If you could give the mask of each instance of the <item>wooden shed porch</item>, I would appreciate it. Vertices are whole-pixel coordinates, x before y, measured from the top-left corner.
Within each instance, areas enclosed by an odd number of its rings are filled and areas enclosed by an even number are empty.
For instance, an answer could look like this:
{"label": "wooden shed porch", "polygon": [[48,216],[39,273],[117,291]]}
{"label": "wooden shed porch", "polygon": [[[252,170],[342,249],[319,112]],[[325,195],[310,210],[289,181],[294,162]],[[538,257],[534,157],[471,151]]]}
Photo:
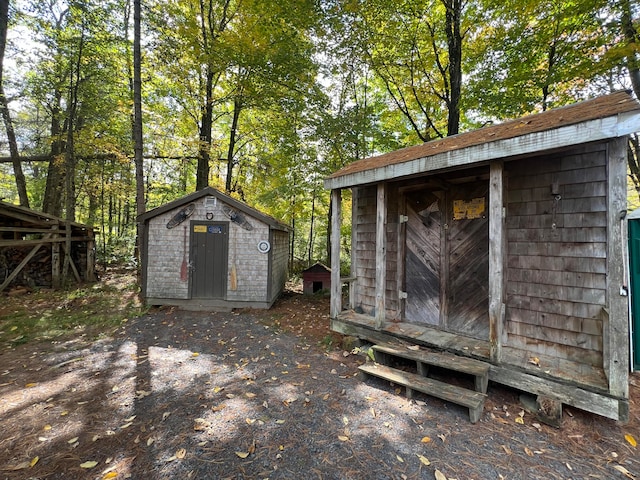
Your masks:
{"label": "wooden shed porch", "polygon": [[[624,91],[615,94],[352,163],[325,180],[325,186],[333,191],[331,329],[378,343],[402,342],[486,361],[490,366],[489,377],[492,381],[621,421],[628,418],[629,330],[626,285],[626,173],[627,135],[640,129],[640,105]],[[342,189],[353,191],[351,269],[348,279],[340,279]],[[343,283],[349,283],[349,299],[342,298]],[[414,276],[417,257],[424,269]],[[413,209],[413,201],[423,202],[419,209]]]}

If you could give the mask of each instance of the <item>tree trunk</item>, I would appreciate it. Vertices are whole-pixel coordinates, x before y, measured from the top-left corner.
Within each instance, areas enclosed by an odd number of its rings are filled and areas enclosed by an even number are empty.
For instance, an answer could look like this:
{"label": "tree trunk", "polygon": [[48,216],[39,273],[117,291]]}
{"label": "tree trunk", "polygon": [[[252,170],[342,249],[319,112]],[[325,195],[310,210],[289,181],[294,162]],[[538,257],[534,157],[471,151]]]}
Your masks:
{"label": "tree trunk", "polygon": [[205,93],[205,101],[201,108],[202,114],[199,136],[199,148],[196,183],[196,190],[201,190],[209,185],[210,159],[212,136],[213,108],[213,80],[214,76],[211,65],[207,66]]}
{"label": "tree trunk", "polygon": [[225,189],[228,194],[232,189],[232,178],[234,163],[235,148],[237,137],[237,130],[240,113],[242,109],[242,102],[238,97],[234,98],[234,103],[232,123],[229,136],[229,143],[227,155],[227,171],[225,185]]}
{"label": "tree trunk", "polygon": [[460,102],[462,83],[462,37],[461,30],[462,0],[443,0],[443,3],[446,8],[446,32],[448,44],[449,62],[449,74],[450,90],[448,104],[448,114],[447,135],[450,136],[459,133],[460,115]]}
{"label": "tree trunk", "polygon": [[631,7],[631,2],[628,0],[621,0],[620,5],[622,10],[621,15],[621,30],[628,47],[627,51],[629,52],[626,58],[626,64],[629,74],[634,92],[637,98],[640,98],[640,34],[634,25],[633,17]]}
{"label": "tree trunk", "polygon": [[309,239],[307,257],[307,266],[311,266],[312,262],[313,254],[314,232],[315,213],[315,209],[316,193],[314,188],[312,199],[311,214],[309,235]]}
{"label": "tree trunk", "polygon": [[[144,176],[143,143],[143,133],[141,79],[141,0],[134,0],[134,38],[133,61],[133,95],[134,111],[133,126],[134,156],[136,187],[136,215],[138,216],[144,213],[146,208]],[[140,226],[136,221],[136,237],[134,249],[134,258],[136,258],[138,267],[138,276],[141,272],[140,241]]]}
{"label": "tree trunk", "polygon": [[0,3],[0,107],[6,130],[14,172],[19,199],[21,205],[28,208],[29,204],[26,185],[26,180],[23,172],[16,138],[6,96],[4,90],[4,68],[3,70],[9,17],[9,0],[2,0]]}
{"label": "tree trunk", "polygon": [[42,207],[43,212],[60,217],[62,213],[62,196],[64,180],[64,164],[62,156],[65,146],[64,141],[62,136],[63,130],[61,126],[61,101],[62,95],[60,90],[56,89],[54,93],[54,101],[52,110],[50,134],[52,139],[51,144],[50,159],[47,173],[47,177]]}

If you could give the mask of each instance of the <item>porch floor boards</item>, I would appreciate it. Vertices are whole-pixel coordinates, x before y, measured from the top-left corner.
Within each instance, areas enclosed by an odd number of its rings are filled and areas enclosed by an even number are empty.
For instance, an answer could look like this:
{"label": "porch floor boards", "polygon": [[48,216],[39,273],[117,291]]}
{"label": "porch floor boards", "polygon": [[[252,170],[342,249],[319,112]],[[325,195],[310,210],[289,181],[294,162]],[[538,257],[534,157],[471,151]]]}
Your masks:
{"label": "porch floor boards", "polygon": [[[443,331],[429,326],[402,322],[385,322],[380,330],[376,330],[376,322],[372,316],[357,313],[351,310],[344,310],[335,321],[342,322],[346,325],[351,325],[365,329],[369,340],[373,342],[388,343],[390,336],[404,340],[415,344],[450,352],[462,356],[490,362],[490,342]],[[607,392],[608,383],[603,370],[593,366],[558,358],[536,354],[537,358],[533,358],[530,352],[502,344],[502,366],[506,365],[533,375],[546,378],[581,387],[588,387],[596,391]],[[490,379],[501,383],[499,378],[492,378],[490,371]]]}

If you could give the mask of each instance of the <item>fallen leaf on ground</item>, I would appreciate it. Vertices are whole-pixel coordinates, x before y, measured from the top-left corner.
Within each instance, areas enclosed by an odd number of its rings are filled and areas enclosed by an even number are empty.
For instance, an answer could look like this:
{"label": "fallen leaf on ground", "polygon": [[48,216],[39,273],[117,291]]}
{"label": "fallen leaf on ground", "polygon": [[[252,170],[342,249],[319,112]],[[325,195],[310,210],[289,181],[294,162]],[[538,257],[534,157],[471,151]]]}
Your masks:
{"label": "fallen leaf on ground", "polygon": [[630,434],[626,434],[625,437],[625,439],[631,446],[636,447],[637,445],[637,443],[634,437]]}
{"label": "fallen leaf on ground", "polygon": [[615,467],[614,465],[614,469],[620,472],[628,478],[634,479],[635,478],[633,474],[632,474],[624,467],[620,465],[616,465]]}
{"label": "fallen leaf on ground", "polygon": [[350,439],[346,436],[340,435],[339,434],[338,439],[344,442],[348,441]]}
{"label": "fallen leaf on ground", "polygon": [[421,439],[421,443],[427,443],[431,442],[431,438],[427,436],[426,436]]}
{"label": "fallen leaf on ground", "polygon": [[239,457],[243,459],[247,458],[249,456],[249,452],[235,452],[235,454]]}
{"label": "fallen leaf on ground", "polygon": [[31,467],[35,466],[38,462],[39,460],[39,456],[36,456],[30,461],[29,466]]}
{"label": "fallen leaf on ground", "polygon": [[182,448],[178,450],[175,455],[177,459],[184,459],[186,455],[186,449]]}
{"label": "fallen leaf on ground", "polygon": [[437,469],[435,471],[435,479],[438,480],[447,480],[447,477],[443,474]]}
{"label": "fallen leaf on ground", "polygon": [[431,464],[429,460],[425,457],[423,455],[417,454],[416,454],[419,459],[421,463],[427,466],[428,466]]}
{"label": "fallen leaf on ground", "polygon": [[99,462],[93,461],[87,461],[81,464],[80,465],[81,468],[88,469],[94,468],[98,463]]}

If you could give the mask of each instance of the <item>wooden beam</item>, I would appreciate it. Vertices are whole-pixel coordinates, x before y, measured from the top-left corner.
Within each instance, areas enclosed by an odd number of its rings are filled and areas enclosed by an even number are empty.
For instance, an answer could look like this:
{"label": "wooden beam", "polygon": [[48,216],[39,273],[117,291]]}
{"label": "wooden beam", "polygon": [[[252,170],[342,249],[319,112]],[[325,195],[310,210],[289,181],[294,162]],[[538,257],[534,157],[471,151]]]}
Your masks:
{"label": "wooden beam", "polygon": [[608,152],[608,171],[607,214],[608,250],[607,257],[608,273],[607,277],[608,319],[603,326],[603,348],[604,370],[608,377],[610,394],[628,399],[629,389],[630,349],[629,344],[628,293],[625,288],[628,282],[624,279],[626,238],[625,220],[627,205],[626,169],[627,165],[627,136],[610,140]]}
{"label": "wooden beam", "polygon": [[376,272],[375,311],[375,320],[377,329],[381,329],[385,320],[386,310],[386,298],[385,294],[386,286],[386,230],[387,216],[386,193],[387,188],[385,183],[379,183],[377,186],[377,198],[376,203],[377,207],[376,224],[376,254],[375,258]]}
{"label": "wooden beam", "polygon": [[501,350],[504,316],[504,264],[505,234],[503,213],[504,207],[504,167],[503,162],[498,161],[490,163],[489,201],[489,313],[489,324],[490,358],[495,363],[500,363],[502,354]]}
{"label": "wooden beam", "polygon": [[[30,246],[37,245],[43,243],[47,244],[50,243],[62,243],[66,241],[65,237],[50,238],[46,236],[40,239],[28,240],[17,239],[19,240],[0,240],[0,248],[5,247],[13,247]],[[90,241],[93,239],[88,236],[82,236],[80,237],[71,237],[71,241],[74,242]],[[64,234],[64,231],[58,231],[63,234]]]}
{"label": "wooden beam", "polygon": [[331,208],[332,206],[331,231],[331,293],[330,314],[331,318],[337,318],[342,309],[342,285],[340,279],[340,255],[341,251],[340,244],[340,235],[342,219],[341,190],[336,189],[331,191]]}

